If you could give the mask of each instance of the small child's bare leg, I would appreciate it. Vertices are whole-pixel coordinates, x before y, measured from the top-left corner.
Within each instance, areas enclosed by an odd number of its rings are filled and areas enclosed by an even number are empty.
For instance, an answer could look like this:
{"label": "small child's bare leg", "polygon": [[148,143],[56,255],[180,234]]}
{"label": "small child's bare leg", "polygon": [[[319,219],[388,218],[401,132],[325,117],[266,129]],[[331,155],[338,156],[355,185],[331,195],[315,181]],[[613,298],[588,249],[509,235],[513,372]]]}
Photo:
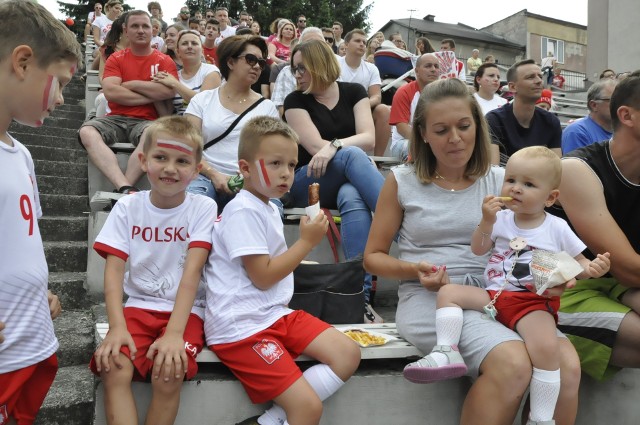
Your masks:
{"label": "small child's bare leg", "polygon": [[105,412],[107,424],[112,425],[137,425],[138,421],[137,412],[131,386],[134,367],[130,359],[122,353],[119,353],[122,368],[118,368],[115,364],[112,359],[109,359],[110,367],[110,372],[102,371],[101,376],[105,391]]}
{"label": "small child's bare leg", "polygon": [[275,403],[283,408],[286,413],[286,421],[292,425],[315,425],[319,424],[322,414],[323,407],[322,402],[314,390],[304,377],[301,377],[279,396],[274,399]]}
{"label": "small child's bare leg", "polygon": [[152,399],[149,406],[145,424],[148,425],[173,425],[178,411],[180,399],[180,394],[183,382],[183,378],[175,379],[173,367],[169,376],[169,380],[165,381],[161,373],[158,379],[152,378]]}

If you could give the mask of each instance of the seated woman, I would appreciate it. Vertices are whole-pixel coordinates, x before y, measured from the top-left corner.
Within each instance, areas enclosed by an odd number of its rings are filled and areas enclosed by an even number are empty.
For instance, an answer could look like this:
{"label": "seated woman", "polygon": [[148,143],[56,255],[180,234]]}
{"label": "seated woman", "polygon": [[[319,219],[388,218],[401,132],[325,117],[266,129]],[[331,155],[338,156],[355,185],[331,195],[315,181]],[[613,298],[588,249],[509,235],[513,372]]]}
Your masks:
{"label": "seated woman", "polygon": [[296,31],[292,22],[282,18],[278,23],[278,28],[276,37],[271,40],[268,45],[269,56],[275,64],[277,64],[288,61],[290,57],[290,49],[291,41],[296,37]]}
{"label": "seated woman", "polygon": [[[345,258],[350,259],[362,255],[371,223],[371,219],[384,179],[364,151],[373,149],[375,137],[373,120],[366,91],[360,84],[336,82],[341,71],[335,56],[326,42],[313,40],[297,45],[293,51],[291,67],[297,82],[297,90],[287,96],[284,102],[284,115],[287,121],[300,137],[299,158],[291,191],[293,205],[300,207],[308,206],[308,186],[315,182],[320,183],[320,206],[328,208],[336,208],[340,211],[342,240]],[[371,288],[371,275],[366,275],[365,280],[365,297],[368,304]],[[370,322],[373,311],[368,309]]]}
{"label": "seated woman", "polygon": [[507,100],[498,95],[497,92],[500,87],[500,74],[498,66],[493,63],[483,63],[476,71],[473,84],[476,90],[474,97],[481,107],[483,114],[485,114],[494,109],[498,108],[507,103]]}
{"label": "seated woman", "polygon": [[263,115],[280,117],[273,103],[251,90],[251,85],[255,83],[266,64],[267,48],[266,42],[259,36],[247,35],[226,37],[219,45],[217,51],[220,71],[226,83],[212,90],[201,91],[192,98],[185,112],[185,116],[201,130],[205,146],[203,154],[203,167],[198,178],[191,183],[187,190],[191,192],[203,194],[212,198],[217,202],[220,212],[234,195],[228,184],[231,177],[237,175],[239,170],[237,153],[240,133],[245,123],[253,117]]}
{"label": "seated woman", "polygon": [[184,30],[179,33],[177,43],[176,54],[183,64],[183,68],[178,71],[179,81],[166,72],[161,72],[155,75],[153,80],[173,89],[177,92],[173,100],[173,112],[179,115],[183,115],[190,101],[198,92],[213,89],[221,85],[221,78],[220,71],[217,66],[202,62],[202,45],[199,32],[192,30]]}
{"label": "seated woman", "polygon": [[168,26],[165,34],[165,43],[163,49],[163,53],[167,54],[173,59],[176,64],[178,71],[183,67],[181,59],[177,55],[177,40],[180,32],[186,30],[181,24],[173,24]]}
{"label": "seated woman", "polygon": [[[460,284],[479,285],[489,256],[474,256],[470,250],[471,237],[482,217],[481,205],[485,196],[499,194],[504,176],[504,169],[490,166],[488,129],[477,102],[469,95],[466,85],[458,79],[445,79],[431,83],[424,88],[417,105],[412,128],[411,162],[393,169],[386,180],[379,199],[364,257],[365,268],[372,273],[400,281],[396,323],[399,333],[423,352],[429,353],[436,343],[434,319],[437,292],[444,284]],[[469,374],[475,378],[463,405],[460,424],[512,424],[532,375],[532,366],[524,345],[519,336],[498,322],[485,318],[478,312],[465,310],[459,351],[468,361]],[[555,415],[556,424],[569,425],[575,423],[580,372],[576,351],[566,338],[559,336],[561,367],[561,388]],[[392,242],[397,239],[399,258],[390,257],[389,250]],[[550,295],[560,295],[556,288],[549,290]]]}

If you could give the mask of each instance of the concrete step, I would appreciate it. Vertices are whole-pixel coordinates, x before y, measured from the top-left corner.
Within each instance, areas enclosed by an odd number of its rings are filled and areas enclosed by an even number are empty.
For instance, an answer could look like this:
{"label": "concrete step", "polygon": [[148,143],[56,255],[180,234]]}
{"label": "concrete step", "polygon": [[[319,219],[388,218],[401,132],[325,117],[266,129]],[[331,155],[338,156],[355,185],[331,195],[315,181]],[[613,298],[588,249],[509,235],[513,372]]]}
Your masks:
{"label": "concrete step", "polygon": [[[77,133],[78,127],[68,128],[61,128],[49,125],[47,125],[47,121],[45,119],[45,125],[38,127],[32,127],[23,125],[13,122],[10,126],[8,132],[12,134],[33,134],[43,136],[50,136],[66,138],[73,138],[77,139]],[[47,118],[53,122],[56,118]]]}
{"label": "concrete step", "polygon": [[86,241],[88,229],[88,217],[85,215],[77,216],[44,216],[37,221],[44,241]]}
{"label": "concrete step", "polygon": [[88,188],[88,183],[87,178],[63,177],[41,175],[37,177],[38,184],[38,188],[41,193],[57,194],[80,195],[87,194]]}
{"label": "concrete step", "polygon": [[89,425],[93,423],[94,407],[94,397],[95,380],[87,365],[60,367],[52,386],[35,421],[35,425]]}
{"label": "concrete step", "polygon": [[63,311],[61,315],[54,320],[55,331],[60,345],[57,354],[60,367],[79,365],[87,366],[95,349],[95,325],[93,316],[90,310],[77,311],[65,310],[63,306]]}
{"label": "concrete step", "polygon": [[54,241],[52,242],[44,242],[45,255],[50,272],[82,272],[86,271],[87,253],[87,241]]}
{"label": "concrete step", "polygon": [[89,211],[88,195],[79,196],[81,195],[62,195],[40,194],[40,199],[43,210],[43,214],[46,216],[63,216],[74,215]]}
{"label": "concrete step", "polygon": [[93,304],[87,293],[85,288],[86,276],[86,272],[53,272],[49,274],[49,289],[59,297],[63,310],[66,311],[78,310],[90,308]]}
{"label": "concrete step", "polygon": [[30,146],[29,149],[34,160],[39,159],[63,162],[68,162],[82,164],[87,164],[87,156],[86,151],[79,149],[73,149],[61,148],[46,146]]}
{"label": "concrete step", "polygon": [[80,121],[84,120],[84,114],[82,111],[78,110],[76,111],[67,109],[65,110],[56,108],[51,115],[53,117],[59,117],[63,118],[80,120]]}
{"label": "concrete step", "polygon": [[76,104],[74,103],[66,103],[62,105],[56,107],[55,111],[71,111],[75,113],[84,113],[84,101],[81,101]]}
{"label": "concrete step", "polygon": [[82,163],[78,164],[69,162],[55,161],[44,159],[34,159],[35,170],[37,176],[73,176],[77,178],[87,178],[88,174],[87,169],[87,164]]}
{"label": "concrete step", "polygon": [[12,136],[29,148],[30,152],[33,146],[57,148],[77,150],[84,151],[84,149],[76,137],[71,138],[67,137],[59,137],[47,135],[35,134],[29,133],[11,132]]}

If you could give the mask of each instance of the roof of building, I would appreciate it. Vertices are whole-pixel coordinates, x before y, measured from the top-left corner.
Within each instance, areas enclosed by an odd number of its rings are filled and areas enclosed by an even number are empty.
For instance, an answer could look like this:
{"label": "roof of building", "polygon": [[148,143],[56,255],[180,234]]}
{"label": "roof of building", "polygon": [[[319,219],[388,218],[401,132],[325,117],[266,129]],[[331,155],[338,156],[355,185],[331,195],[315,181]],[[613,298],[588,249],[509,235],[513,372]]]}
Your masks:
{"label": "roof of building", "polygon": [[529,12],[527,9],[523,9],[511,15],[497,21],[490,25],[496,24],[494,23],[500,22],[519,14],[523,14],[524,16],[541,20],[552,23],[555,23],[563,26],[567,26],[587,31],[587,26],[575,23],[554,18],[550,17]]}
{"label": "roof of building", "polygon": [[447,36],[456,39],[462,39],[475,40],[511,48],[524,50],[527,46],[510,41],[503,37],[492,34],[486,31],[480,30],[461,23],[455,24],[436,22],[433,15],[428,15],[421,19],[415,19],[407,18],[391,20],[386,23],[381,29],[382,32],[393,23],[397,24],[404,27],[413,29],[419,32],[427,34],[437,34]]}

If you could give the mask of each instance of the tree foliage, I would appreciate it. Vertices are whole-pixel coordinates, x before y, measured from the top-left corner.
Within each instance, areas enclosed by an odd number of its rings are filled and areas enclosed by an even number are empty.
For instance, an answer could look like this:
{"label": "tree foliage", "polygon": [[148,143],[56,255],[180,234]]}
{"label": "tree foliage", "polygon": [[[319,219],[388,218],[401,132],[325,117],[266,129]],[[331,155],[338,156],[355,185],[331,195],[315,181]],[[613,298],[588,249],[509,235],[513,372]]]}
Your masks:
{"label": "tree foliage", "polygon": [[266,36],[269,26],[276,18],[284,17],[293,21],[301,14],[307,18],[307,26],[330,27],[335,20],[343,24],[345,35],[350,29],[359,28],[367,31],[371,28],[367,17],[373,4],[363,5],[363,0],[189,0],[185,2],[193,14],[198,10],[204,11],[208,8],[214,9],[221,6],[228,7],[230,18],[237,18],[240,11],[245,10],[252,14],[253,18],[259,22]]}
{"label": "tree foliage", "polygon": [[[63,13],[65,17],[70,17],[74,20],[74,24],[70,29],[75,33],[80,35],[84,33],[84,28],[87,22],[88,14],[94,10],[94,4],[98,1],[104,5],[107,1],[93,0],[78,0],[74,3],[70,3],[62,1],[56,1],[59,5],[59,11]],[[129,6],[123,3],[123,9],[126,11],[133,9]]]}

